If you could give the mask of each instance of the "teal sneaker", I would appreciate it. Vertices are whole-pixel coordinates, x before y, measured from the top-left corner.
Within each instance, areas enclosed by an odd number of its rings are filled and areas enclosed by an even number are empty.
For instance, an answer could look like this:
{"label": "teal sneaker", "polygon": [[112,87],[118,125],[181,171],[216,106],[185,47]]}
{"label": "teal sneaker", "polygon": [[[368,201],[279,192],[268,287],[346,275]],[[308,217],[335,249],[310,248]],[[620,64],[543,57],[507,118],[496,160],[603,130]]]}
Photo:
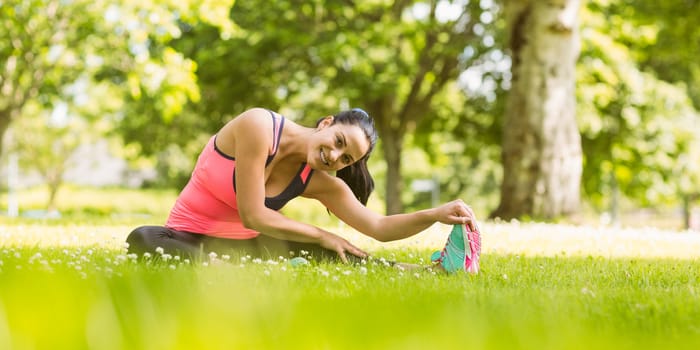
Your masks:
{"label": "teal sneaker", "polygon": [[461,270],[473,274],[477,274],[479,270],[479,264],[481,249],[481,239],[478,225],[475,224],[476,229],[472,232],[467,226],[463,225],[454,225],[448,237],[446,244],[442,251],[437,251],[432,254],[431,259],[434,263],[440,263],[443,268],[449,273],[453,273]]}

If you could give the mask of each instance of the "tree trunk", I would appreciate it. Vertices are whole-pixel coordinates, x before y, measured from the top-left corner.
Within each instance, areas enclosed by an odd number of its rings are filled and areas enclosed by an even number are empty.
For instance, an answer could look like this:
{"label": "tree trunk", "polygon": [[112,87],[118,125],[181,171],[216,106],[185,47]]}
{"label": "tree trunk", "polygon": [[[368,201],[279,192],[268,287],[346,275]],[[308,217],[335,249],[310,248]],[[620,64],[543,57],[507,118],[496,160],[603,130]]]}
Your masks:
{"label": "tree trunk", "polygon": [[3,151],[4,137],[8,128],[9,128],[10,122],[11,113],[8,111],[0,111],[0,158],[3,154]]}
{"label": "tree trunk", "polygon": [[404,134],[401,122],[396,116],[397,112],[393,109],[395,98],[394,96],[384,96],[368,103],[368,112],[373,116],[379,133],[382,146],[383,156],[387,163],[387,170],[385,188],[385,194],[386,206],[385,211],[387,215],[402,213],[404,208],[401,198],[402,186],[401,158],[402,154]]}
{"label": "tree trunk", "polygon": [[512,58],[512,85],[505,114],[502,155],[504,174],[501,190],[500,205],[490,216],[508,219],[526,216],[548,219],[577,212],[580,204],[580,184],[582,169],[582,154],[580,137],[575,117],[575,65],[579,52],[578,22],[579,0],[538,1],[534,0],[513,0],[506,2],[505,8],[510,34],[510,46]]}
{"label": "tree trunk", "polygon": [[403,135],[400,135],[392,130],[385,130],[382,140],[384,156],[387,163],[386,186],[386,215],[403,213],[403,203],[401,199],[402,187],[403,180],[401,170],[401,165],[402,145]]}
{"label": "tree trunk", "polygon": [[683,194],[682,197],[683,229],[687,230],[697,230],[697,224],[695,219],[693,216],[693,204],[697,199],[699,195],[697,194]]}
{"label": "tree trunk", "polygon": [[62,164],[54,167],[49,166],[43,173],[45,174],[45,180],[48,187],[48,197],[46,207],[49,213],[56,210],[56,199],[59,189],[63,183],[64,167]]}

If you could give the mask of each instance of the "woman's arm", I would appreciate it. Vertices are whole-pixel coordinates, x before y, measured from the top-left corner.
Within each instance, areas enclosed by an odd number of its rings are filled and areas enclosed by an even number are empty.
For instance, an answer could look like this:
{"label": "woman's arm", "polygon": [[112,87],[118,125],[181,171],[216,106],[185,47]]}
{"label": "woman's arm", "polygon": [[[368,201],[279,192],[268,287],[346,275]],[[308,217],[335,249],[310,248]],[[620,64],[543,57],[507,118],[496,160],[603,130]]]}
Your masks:
{"label": "woman's arm", "polygon": [[347,185],[341,180],[330,175],[324,173],[314,175],[307,189],[307,196],[318,200],[324,205],[335,215],[343,221],[360,232],[378,240],[385,242],[407,238],[423,231],[436,222],[447,224],[466,224],[475,229],[473,221],[475,217],[470,208],[460,199],[445,204],[435,208],[422,210],[410,213],[385,216],[378,214],[367,208],[356,199]]}
{"label": "woman's arm", "polygon": [[291,220],[278,212],[265,206],[265,164],[272,141],[272,126],[268,111],[263,109],[252,109],[242,114],[229,124],[223,128],[217,137],[217,141],[223,146],[234,146],[234,156],[236,160],[236,169],[235,178],[237,190],[236,194],[239,213],[245,227],[249,228],[276,238],[304,242],[311,242],[318,243],[325,248],[337,251],[342,260],[346,261],[345,252],[362,257],[367,254],[340,237],[314,226]]}

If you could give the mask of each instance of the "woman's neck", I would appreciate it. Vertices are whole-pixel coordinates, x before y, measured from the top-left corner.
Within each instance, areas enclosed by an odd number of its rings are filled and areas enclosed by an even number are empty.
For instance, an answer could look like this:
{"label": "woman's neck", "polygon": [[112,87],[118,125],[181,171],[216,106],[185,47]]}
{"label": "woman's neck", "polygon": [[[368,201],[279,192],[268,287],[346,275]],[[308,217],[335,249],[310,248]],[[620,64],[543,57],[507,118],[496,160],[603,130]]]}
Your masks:
{"label": "woman's neck", "polygon": [[280,139],[280,143],[277,156],[283,159],[301,163],[307,161],[308,145],[309,139],[315,129],[302,126],[287,119]]}

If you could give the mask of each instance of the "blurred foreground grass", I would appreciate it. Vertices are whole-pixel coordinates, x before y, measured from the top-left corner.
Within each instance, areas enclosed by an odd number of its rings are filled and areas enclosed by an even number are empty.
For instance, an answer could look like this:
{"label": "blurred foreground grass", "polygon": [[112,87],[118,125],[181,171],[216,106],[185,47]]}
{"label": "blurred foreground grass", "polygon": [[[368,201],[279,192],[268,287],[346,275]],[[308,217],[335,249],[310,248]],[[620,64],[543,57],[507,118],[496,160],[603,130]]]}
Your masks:
{"label": "blurred foreground grass", "polygon": [[[224,256],[200,263],[168,256],[140,262],[124,254],[123,241],[131,225],[52,224],[0,224],[0,349],[357,349],[487,348],[492,349],[634,349],[645,347],[696,349],[700,344],[700,286],[697,236],[689,233],[651,232],[618,232],[553,225],[484,223],[482,270],[479,275],[435,275],[426,271],[403,271],[377,264],[354,266],[316,263],[294,269],[285,259],[263,261]],[[424,264],[432,249],[440,247],[448,228],[438,225],[412,239],[384,245],[366,240],[347,228],[341,233],[379,257]],[[644,252],[656,243],[663,249]],[[622,244],[627,248],[621,250],[610,247]]]}
{"label": "blurred foreground grass", "polygon": [[[482,272],[478,275],[436,275],[426,271],[404,271],[374,263],[357,266],[318,263],[294,268],[283,258],[272,261],[253,260],[235,256],[219,256],[199,263],[155,254],[153,260],[137,261],[124,253],[123,240],[135,224],[161,224],[175,197],[161,194],[133,193],[127,200],[118,191],[99,198],[106,207],[144,210],[145,215],[70,217],[52,220],[17,219],[0,222],[0,349],[419,349],[434,348],[453,349],[476,348],[501,349],[635,349],[645,347],[696,349],[700,344],[700,280],[700,234],[650,229],[620,229],[527,223],[483,223]],[[323,224],[380,257],[425,265],[430,252],[441,247],[449,228],[439,224],[412,238],[387,244],[377,243],[343,226],[321,210],[314,209],[300,215],[320,215]]]}

